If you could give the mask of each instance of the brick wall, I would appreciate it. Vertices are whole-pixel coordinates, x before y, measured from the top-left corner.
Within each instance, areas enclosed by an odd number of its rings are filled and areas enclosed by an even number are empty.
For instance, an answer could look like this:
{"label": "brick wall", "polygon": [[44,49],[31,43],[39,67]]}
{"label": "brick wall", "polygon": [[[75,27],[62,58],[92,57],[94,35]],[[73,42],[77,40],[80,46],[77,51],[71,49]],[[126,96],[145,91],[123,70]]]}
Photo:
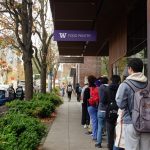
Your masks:
{"label": "brick wall", "polygon": [[84,80],[85,76],[93,75],[97,77],[101,76],[100,75],[100,57],[86,56],[84,58],[84,64],[79,64],[79,81],[81,86],[85,85],[84,84]]}

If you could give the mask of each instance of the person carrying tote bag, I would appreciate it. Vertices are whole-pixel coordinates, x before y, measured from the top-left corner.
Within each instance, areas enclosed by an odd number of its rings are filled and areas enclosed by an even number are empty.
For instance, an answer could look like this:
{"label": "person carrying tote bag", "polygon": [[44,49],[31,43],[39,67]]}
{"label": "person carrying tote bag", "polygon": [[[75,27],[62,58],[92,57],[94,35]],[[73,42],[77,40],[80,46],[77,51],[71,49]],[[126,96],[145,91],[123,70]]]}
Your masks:
{"label": "person carrying tote bag", "polygon": [[114,146],[113,150],[125,150],[125,146],[124,131],[124,126],[122,118],[123,118],[124,111],[120,109],[118,111],[118,115],[116,129],[116,137]]}

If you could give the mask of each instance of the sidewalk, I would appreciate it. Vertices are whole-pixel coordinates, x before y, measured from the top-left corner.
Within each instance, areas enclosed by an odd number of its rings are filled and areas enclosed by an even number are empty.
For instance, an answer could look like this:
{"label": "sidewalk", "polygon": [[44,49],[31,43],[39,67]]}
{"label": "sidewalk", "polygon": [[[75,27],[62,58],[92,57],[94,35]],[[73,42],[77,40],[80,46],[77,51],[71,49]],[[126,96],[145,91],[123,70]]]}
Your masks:
{"label": "sidewalk", "polygon": [[[43,149],[41,150],[94,150],[99,148],[95,148],[95,142],[91,140],[91,136],[85,134],[86,130],[81,125],[81,103],[77,102],[75,97],[72,98],[71,102],[68,102],[67,98],[65,96],[64,100],[64,104],[58,109],[58,114],[50,130],[43,146]],[[106,143],[102,144],[102,146],[106,148],[101,148],[101,150],[107,150],[106,145]],[[105,139],[104,143],[106,141]]]}

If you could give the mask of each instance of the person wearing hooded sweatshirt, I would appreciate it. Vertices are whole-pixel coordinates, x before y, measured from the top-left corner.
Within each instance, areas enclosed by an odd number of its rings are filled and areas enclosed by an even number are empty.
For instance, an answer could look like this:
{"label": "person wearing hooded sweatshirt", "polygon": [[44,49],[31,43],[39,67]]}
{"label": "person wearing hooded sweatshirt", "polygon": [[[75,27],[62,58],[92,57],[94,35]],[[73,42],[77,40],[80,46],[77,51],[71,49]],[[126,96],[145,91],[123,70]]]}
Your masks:
{"label": "person wearing hooded sweatshirt", "polygon": [[102,145],[102,137],[103,131],[106,121],[106,111],[108,102],[107,99],[107,90],[106,90],[108,86],[108,79],[107,77],[103,77],[101,80],[101,84],[102,83],[99,88],[99,100],[98,111],[97,115],[98,123],[97,140],[97,144],[96,142],[95,147],[100,148],[102,148],[101,143]]}
{"label": "person wearing hooded sweatshirt", "polygon": [[111,82],[107,89],[108,95],[107,93],[108,97],[108,106],[106,112],[106,125],[108,144],[108,148],[109,150],[113,150],[114,141],[115,135],[115,128],[118,115],[117,112],[118,114],[118,109],[115,99],[118,88],[121,81],[121,80],[120,76],[116,75],[113,75],[111,78]]}
{"label": "person wearing hooded sweatshirt", "polygon": [[[85,89],[84,96],[85,101],[87,98],[88,111],[92,125],[92,138],[95,142],[97,138],[97,124],[98,126],[97,121],[97,103],[99,100],[98,94],[98,90],[95,84],[96,78],[95,76],[92,75],[88,76],[88,79],[89,87]],[[93,98],[94,98],[94,104],[90,102],[92,101],[90,100],[93,100]],[[90,94],[95,93],[94,97],[92,95]],[[94,92],[91,91],[96,91]]]}
{"label": "person wearing hooded sweatshirt", "polygon": [[[150,148],[150,133],[140,133],[136,131],[133,125],[131,115],[133,107],[134,96],[134,92],[129,85],[124,82],[119,86],[116,96],[116,100],[117,104],[120,109],[124,110],[123,122],[124,126],[125,149],[128,150],[149,150]],[[126,79],[139,89],[144,88],[147,86],[147,79],[142,72],[143,68],[143,63],[141,59],[138,58],[134,58],[130,60],[128,64],[128,71],[129,75]]]}

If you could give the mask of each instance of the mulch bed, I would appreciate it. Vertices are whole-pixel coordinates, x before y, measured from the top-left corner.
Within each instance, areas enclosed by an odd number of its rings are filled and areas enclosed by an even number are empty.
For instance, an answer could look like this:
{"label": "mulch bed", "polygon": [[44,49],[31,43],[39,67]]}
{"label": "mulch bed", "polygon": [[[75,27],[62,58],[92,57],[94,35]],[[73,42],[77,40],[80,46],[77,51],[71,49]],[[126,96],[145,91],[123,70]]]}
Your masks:
{"label": "mulch bed", "polygon": [[[47,126],[48,130],[48,133],[50,129],[52,125],[52,124],[55,119],[57,115],[57,112],[53,112],[50,117],[42,119],[41,120],[42,124],[43,123]],[[46,137],[44,137],[41,142],[41,143],[37,149],[38,150],[42,150],[42,147],[45,141]]]}
{"label": "mulch bed", "polygon": [[0,106],[0,116],[1,116],[6,112],[8,111],[8,107],[4,105],[2,106]]}

